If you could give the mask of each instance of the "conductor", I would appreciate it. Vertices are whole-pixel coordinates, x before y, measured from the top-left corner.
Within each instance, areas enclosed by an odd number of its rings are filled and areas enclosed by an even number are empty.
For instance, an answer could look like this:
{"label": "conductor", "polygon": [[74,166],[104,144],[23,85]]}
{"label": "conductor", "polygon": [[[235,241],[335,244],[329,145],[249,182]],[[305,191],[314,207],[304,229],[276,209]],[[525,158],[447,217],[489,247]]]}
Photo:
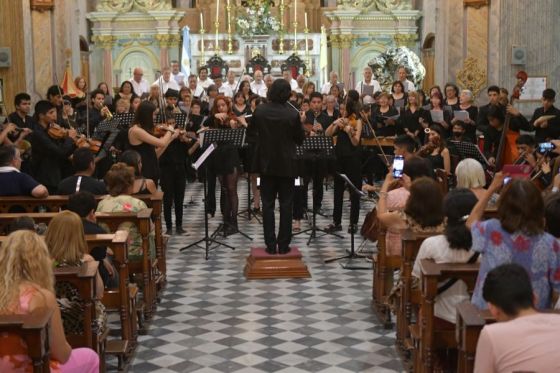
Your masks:
{"label": "conductor", "polygon": [[[283,79],[278,79],[272,84],[267,96],[269,102],[258,106],[255,111],[248,130],[256,133],[258,139],[255,153],[254,164],[256,172],[260,174],[260,183],[262,203],[264,236],[266,247],[266,252],[270,254],[287,254],[290,250],[292,230],[291,222],[292,218],[292,209],[295,186],[294,179],[297,174],[296,153],[296,144],[301,145],[304,138],[304,131],[300,118],[299,113],[287,104],[291,91],[290,83]],[[278,237],[275,232],[275,201],[278,196],[280,207],[280,221]]]}

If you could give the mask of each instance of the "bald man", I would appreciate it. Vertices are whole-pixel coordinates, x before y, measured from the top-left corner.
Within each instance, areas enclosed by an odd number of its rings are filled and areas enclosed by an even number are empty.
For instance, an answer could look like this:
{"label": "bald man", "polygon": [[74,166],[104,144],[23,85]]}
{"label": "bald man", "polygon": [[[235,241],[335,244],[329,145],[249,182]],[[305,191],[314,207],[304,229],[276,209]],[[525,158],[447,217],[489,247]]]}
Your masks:
{"label": "bald man", "polygon": [[146,79],[143,78],[143,72],[142,68],[138,67],[136,67],[133,72],[133,76],[134,77],[129,80],[131,82],[135,94],[140,97],[145,93],[149,93],[149,84]]}

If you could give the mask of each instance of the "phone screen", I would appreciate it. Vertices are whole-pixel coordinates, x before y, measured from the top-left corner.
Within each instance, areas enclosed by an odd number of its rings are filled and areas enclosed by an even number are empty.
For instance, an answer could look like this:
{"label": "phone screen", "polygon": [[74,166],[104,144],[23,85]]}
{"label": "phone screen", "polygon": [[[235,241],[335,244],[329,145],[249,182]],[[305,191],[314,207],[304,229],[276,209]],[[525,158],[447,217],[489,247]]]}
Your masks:
{"label": "phone screen", "polygon": [[553,150],[556,147],[550,142],[547,142],[543,143],[539,143],[539,152],[541,153],[545,153]]}
{"label": "phone screen", "polygon": [[508,176],[509,177],[505,177],[503,183],[503,185],[507,185],[511,180],[512,178]]}
{"label": "phone screen", "polygon": [[395,156],[393,162],[393,177],[396,178],[401,178],[403,173],[404,161],[404,160],[403,156]]}

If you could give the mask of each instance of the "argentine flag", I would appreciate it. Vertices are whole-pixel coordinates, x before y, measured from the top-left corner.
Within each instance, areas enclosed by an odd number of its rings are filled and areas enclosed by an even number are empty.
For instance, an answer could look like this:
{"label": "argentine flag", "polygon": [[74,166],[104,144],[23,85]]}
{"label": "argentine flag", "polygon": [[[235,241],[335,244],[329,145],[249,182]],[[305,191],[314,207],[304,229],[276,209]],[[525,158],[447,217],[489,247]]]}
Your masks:
{"label": "argentine flag", "polygon": [[191,60],[190,37],[190,30],[188,26],[185,26],[182,31],[183,33],[183,41],[181,57],[181,71],[185,77],[189,76],[191,72]]}

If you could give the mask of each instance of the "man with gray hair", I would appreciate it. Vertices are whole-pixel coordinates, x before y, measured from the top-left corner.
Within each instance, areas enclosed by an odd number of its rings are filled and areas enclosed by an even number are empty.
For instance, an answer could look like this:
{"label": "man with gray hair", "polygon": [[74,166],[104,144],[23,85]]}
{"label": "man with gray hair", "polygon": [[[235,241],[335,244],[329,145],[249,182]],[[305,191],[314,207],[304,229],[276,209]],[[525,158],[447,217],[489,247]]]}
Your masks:
{"label": "man with gray hair", "polygon": [[185,83],[185,75],[179,70],[181,70],[179,62],[177,60],[173,60],[170,64],[171,64],[172,74],[173,78],[177,83],[180,87],[183,87]]}
{"label": "man with gray hair", "polygon": [[133,76],[134,77],[129,80],[132,85],[134,92],[138,97],[142,97],[143,94],[149,92],[149,85],[146,79],[143,78],[143,69],[139,67],[135,67],[133,72]]}
{"label": "man with gray hair", "polygon": [[259,93],[258,91],[259,96],[264,97],[266,98],[267,96],[268,91],[272,85],[274,81],[274,79],[271,74],[266,74],[268,75],[265,75],[263,81],[264,79],[265,86]]}
{"label": "man with gray hair", "polygon": [[256,94],[261,95],[262,90],[266,88],[266,86],[263,80],[263,72],[260,70],[256,70],[254,73],[254,80],[250,85],[251,91]]}
{"label": "man with gray hair", "polygon": [[171,69],[167,66],[162,69],[162,75],[151,85],[156,85],[160,87],[162,95],[166,93],[168,89],[173,89],[177,91],[181,90],[178,84],[175,80],[171,78]]}
{"label": "man with gray hair", "polygon": [[338,73],[334,71],[331,71],[329,75],[329,81],[324,84],[323,85],[321,89],[321,93],[329,95],[330,93],[331,87],[336,84],[339,88],[340,92],[344,92],[344,83],[338,81]]}
{"label": "man with gray hair", "polygon": [[367,95],[369,95],[373,97],[375,92],[381,91],[380,85],[378,81],[374,79],[373,74],[372,68],[370,66],[366,66],[363,70],[363,77],[365,78],[356,85],[355,89],[360,95],[360,99]]}
{"label": "man with gray hair", "polygon": [[403,84],[404,88],[404,92],[411,92],[415,91],[415,88],[414,83],[407,79],[407,69],[403,66],[399,66],[397,72],[398,80]]}

